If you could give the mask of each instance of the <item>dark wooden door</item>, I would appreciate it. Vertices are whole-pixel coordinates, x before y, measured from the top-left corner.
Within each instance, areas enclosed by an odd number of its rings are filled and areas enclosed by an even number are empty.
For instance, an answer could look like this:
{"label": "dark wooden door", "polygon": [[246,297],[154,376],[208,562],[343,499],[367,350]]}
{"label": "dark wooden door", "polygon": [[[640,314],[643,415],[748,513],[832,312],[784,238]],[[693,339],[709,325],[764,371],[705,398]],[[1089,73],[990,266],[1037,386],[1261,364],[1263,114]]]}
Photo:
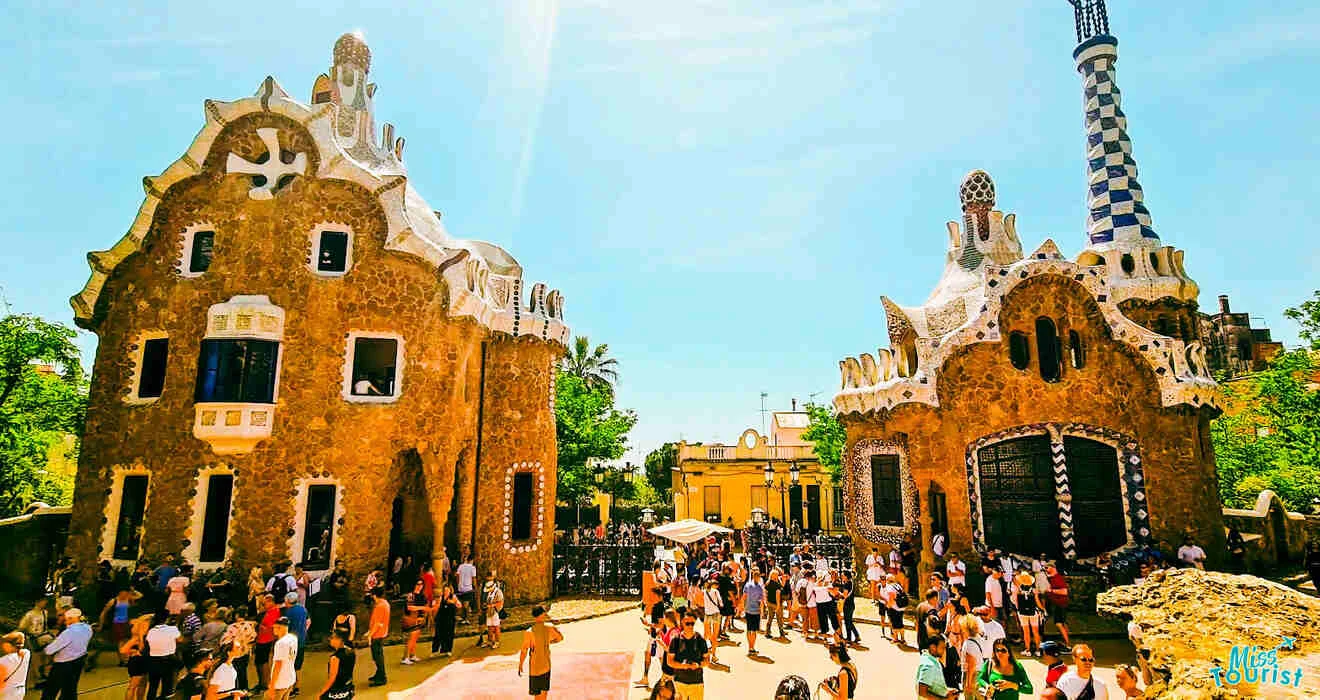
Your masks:
{"label": "dark wooden door", "polygon": [[986,546],[1025,556],[1035,556],[1042,553],[1057,558],[1062,552],[1049,437],[1042,435],[1012,439],[986,446],[978,451],[981,502]]}

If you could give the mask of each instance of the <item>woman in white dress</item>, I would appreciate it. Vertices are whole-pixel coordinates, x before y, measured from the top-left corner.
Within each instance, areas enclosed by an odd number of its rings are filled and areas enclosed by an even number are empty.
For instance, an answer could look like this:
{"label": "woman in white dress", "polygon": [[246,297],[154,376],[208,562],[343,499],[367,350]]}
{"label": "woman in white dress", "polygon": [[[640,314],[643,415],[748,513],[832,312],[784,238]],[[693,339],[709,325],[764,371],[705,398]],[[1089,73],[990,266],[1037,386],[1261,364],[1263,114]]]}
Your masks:
{"label": "woman in white dress", "polygon": [[12,632],[0,638],[0,700],[23,700],[26,690],[26,685],[32,654],[25,646],[25,636],[20,632]]}

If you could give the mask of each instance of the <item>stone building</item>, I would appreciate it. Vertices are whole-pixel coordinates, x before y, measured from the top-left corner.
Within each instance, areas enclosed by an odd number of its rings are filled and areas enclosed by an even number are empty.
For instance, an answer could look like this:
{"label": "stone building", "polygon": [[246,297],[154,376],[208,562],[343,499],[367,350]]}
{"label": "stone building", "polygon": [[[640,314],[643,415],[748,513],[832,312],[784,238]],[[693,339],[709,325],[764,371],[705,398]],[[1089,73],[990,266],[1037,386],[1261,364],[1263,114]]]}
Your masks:
{"label": "stone building", "polygon": [[[1086,247],[1070,262],[1048,238],[1025,256],[1012,215],[997,210],[995,185],[983,171],[972,171],[961,184],[962,222],[948,222],[948,252],[944,272],[925,304],[903,307],[884,297],[890,347],[841,361],[842,388],[833,400],[845,428],[845,495],[849,528],[859,546],[896,542],[905,534],[926,545],[934,532],[947,534],[951,548],[964,553],[994,547],[1014,554],[1083,560],[1141,544],[1176,546],[1189,532],[1215,560],[1223,550],[1224,530],[1208,423],[1220,412],[1221,392],[1209,371],[1197,333],[1197,286],[1183,269],[1183,252],[1160,241],[1145,207],[1115,81],[1117,40],[1109,34],[1102,1],[1078,2],[1075,64],[1083,79],[1089,180]],[[923,566],[935,564],[929,546],[923,546]]]}
{"label": "stone building", "polygon": [[309,104],[298,102],[268,76],[252,98],[204,103],[205,124],[185,153],[159,176],[144,178],[145,199],[127,234],[109,250],[90,253],[91,279],[72,300],[76,322],[99,336],[67,552],[89,568],[100,558],[122,564],[175,552],[202,569],[232,562],[244,567],[289,560],[321,572],[339,558],[357,575],[399,553],[423,558],[471,545],[483,571],[493,567],[519,600],[549,595],[556,460],[552,373],[568,335],[560,292],[524,283],[521,265],[492,243],[454,238],[409,181],[393,125],[375,125],[369,49],[360,35],[346,34],[334,44],[332,67],[316,79]]}
{"label": "stone building", "polygon": [[1218,295],[1219,311],[1214,314],[1199,313],[1200,331],[1205,350],[1207,363],[1213,372],[1223,372],[1231,377],[1265,369],[1271,358],[1284,347],[1281,342],[1273,341],[1269,328],[1253,328],[1249,313],[1231,312],[1228,295]]}
{"label": "stone building", "polygon": [[754,428],[746,429],[735,444],[678,444],[677,464],[672,473],[672,489],[676,519],[690,518],[725,524],[732,519],[736,527],[741,528],[751,521],[753,510],[757,508],[790,527],[796,522],[803,530],[825,532],[843,531],[843,487],[832,486],[828,475],[821,468],[812,443],[803,439],[802,434],[808,424],[808,413],[794,410],[772,413],[770,435],[762,435]]}

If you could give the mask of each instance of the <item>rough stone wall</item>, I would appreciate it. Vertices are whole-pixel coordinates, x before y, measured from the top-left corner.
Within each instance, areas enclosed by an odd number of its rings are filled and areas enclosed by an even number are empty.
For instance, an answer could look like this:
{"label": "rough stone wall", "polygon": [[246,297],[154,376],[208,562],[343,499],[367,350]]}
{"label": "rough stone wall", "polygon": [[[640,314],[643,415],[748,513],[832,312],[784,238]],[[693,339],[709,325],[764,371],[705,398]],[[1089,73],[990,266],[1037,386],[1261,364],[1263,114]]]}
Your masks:
{"label": "rough stone wall", "polygon": [[[979,438],[1012,427],[1041,422],[1082,423],[1115,431],[1136,439],[1143,460],[1153,540],[1164,540],[1176,549],[1186,528],[1192,530],[1214,564],[1224,550],[1224,532],[1208,426],[1211,412],[1180,407],[1162,408],[1151,367],[1124,345],[1113,340],[1096,304],[1081,286],[1063,277],[1042,277],[1024,282],[1006,298],[1000,320],[1003,342],[973,344],[952,355],[939,370],[939,407],[906,403],[887,413],[841,416],[846,429],[845,465],[857,441],[868,438],[905,440],[921,506],[923,571],[935,563],[929,549],[931,518],[927,503],[933,482],[946,491],[951,549],[965,554],[973,548],[966,469],[966,447]],[[1046,383],[1040,378],[1035,338],[1035,320],[1042,315],[1054,319],[1065,344],[1069,329],[1078,331],[1087,350],[1084,369],[1066,366],[1060,382]],[[1007,336],[1016,329],[1032,337],[1030,365],[1022,371],[1013,368],[1009,360]],[[859,547],[872,547],[851,528]]]}
{"label": "rough stone wall", "polygon": [[[400,457],[415,449],[423,469],[436,542],[441,542],[450,510],[465,515],[455,528],[467,542],[472,532],[471,508],[450,509],[456,483],[471,504],[471,476],[453,473],[460,463],[470,473],[475,443],[482,343],[490,334],[470,320],[452,320],[446,313],[446,290],[432,267],[418,258],[384,249],[385,217],[372,193],[353,183],[299,176],[270,201],[249,199],[250,178],[223,174],[224,156],[231,151],[253,161],[265,151],[254,130],[262,126],[279,127],[282,148],[317,155],[308,135],[295,122],[270,114],[254,114],[234,121],[218,136],[201,174],[176,184],[165,195],[141,251],[117,266],[101,295],[94,323],[99,340],[75,495],[69,552],[90,571],[99,553],[112,468],[140,464],[152,470],[141,556],[152,558],[181,550],[190,524],[198,469],[223,463],[237,470],[230,537],[234,561],[245,567],[288,558],[294,521],[294,484],[300,477],[331,476],[342,486],[343,521],[336,533],[336,553],[356,576],[384,563],[388,550],[391,505],[419,460]],[[208,307],[240,294],[265,294],[286,313],[272,435],[248,454],[220,457],[192,434],[197,359]],[[348,331],[390,331],[403,336],[404,356],[398,401],[385,404],[348,403],[341,396]],[[130,407],[122,399],[131,389],[134,347],[141,333],[155,330],[169,333],[169,352],[163,396],[152,404]],[[312,228],[321,223],[348,225],[353,232],[351,269],[342,277],[320,277],[308,269]],[[210,269],[195,279],[177,274],[183,229],[202,222],[217,232]],[[528,340],[536,371],[545,373],[551,344]],[[501,389],[511,413],[531,396],[505,382]],[[552,427],[542,459],[553,475],[555,453]],[[534,401],[539,412],[545,402],[543,389]]]}
{"label": "rough stone wall", "polygon": [[[558,353],[551,345],[524,338],[501,338],[489,345],[486,373],[485,410],[477,493],[476,524],[477,533],[475,550],[479,568],[483,573],[493,567],[499,578],[507,582],[506,596],[512,601],[543,600],[550,596],[556,485],[556,441],[555,422],[550,402],[551,365]],[[511,490],[510,467],[517,463],[532,471],[534,488],[543,506],[539,513],[533,506],[532,541],[509,541],[506,534],[511,514],[504,509]],[[530,551],[514,551],[531,547]]]}
{"label": "rough stone wall", "polygon": [[1120,302],[1119,308],[1126,317],[1148,329],[1160,333],[1165,333],[1160,324],[1161,317],[1178,329],[1171,336],[1190,343],[1201,338],[1200,319],[1195,302],[1184,302],[1167,297],[1156,301],[1149,301],[1138,299],[1128,299]]}

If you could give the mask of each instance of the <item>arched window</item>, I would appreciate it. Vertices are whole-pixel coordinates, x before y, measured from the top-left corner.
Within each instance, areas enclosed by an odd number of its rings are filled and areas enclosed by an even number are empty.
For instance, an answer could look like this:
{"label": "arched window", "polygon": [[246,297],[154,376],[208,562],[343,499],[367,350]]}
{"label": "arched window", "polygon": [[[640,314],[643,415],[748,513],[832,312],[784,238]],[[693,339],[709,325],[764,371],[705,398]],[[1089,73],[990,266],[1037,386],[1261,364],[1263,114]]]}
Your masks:
{"label": "arched window", "polygon": [[899,353],[898,360],[898,372],[901,377],[911,377],[917,372],[918,360],[915,344],[915,340],[911,337],[907,337],[898,349]]}
{"label": "arched window", "polygon": [[1054,322],[1050,318],[1041,317],[1036,320],[1036,341],[1040,375],[1047,382],[1056,382],[1062,377],[1062,363],[1060,342]]}
{"label": "arched window", "polygon": [[1028,335],[1018,331],[1012,331],[1009,336],[1009,353],[1010,361],[1013,367],[1019,370],[1023,370],[1028,367],[1030,358],[1029,344]]}
{"label": "arched window", "polygon": [[1133,274],[1135,267],[1135,260],[1131,254],[1123,254],[1120,261],[1121,268],[1125,274],[1129,275]]}
{"label": "arched window", "polygon": [[1034,435],[1004,441],[981,448],[977,454],[979,485],[986,545],[1017,553],[1036,552],[1056,557],[1062,554],[1053,462],[1050,439],[1045,435]]}
{"label": "arched window", "polygon": [[1149,255],[1151,269],[1158,274],[1162,274],[1160,270],[1159,261],[1159,255],[1155,252],[1151,252]]}
{"label": "arched window", "polygon": [[1074,330],[1069,330],[1069,351],[1071,364],[1074,369],[1082,369],[1085,365],[1085,350],[1080,336],[1078,332]]}

